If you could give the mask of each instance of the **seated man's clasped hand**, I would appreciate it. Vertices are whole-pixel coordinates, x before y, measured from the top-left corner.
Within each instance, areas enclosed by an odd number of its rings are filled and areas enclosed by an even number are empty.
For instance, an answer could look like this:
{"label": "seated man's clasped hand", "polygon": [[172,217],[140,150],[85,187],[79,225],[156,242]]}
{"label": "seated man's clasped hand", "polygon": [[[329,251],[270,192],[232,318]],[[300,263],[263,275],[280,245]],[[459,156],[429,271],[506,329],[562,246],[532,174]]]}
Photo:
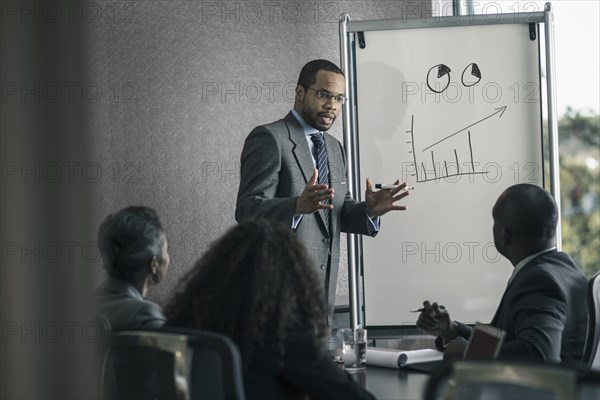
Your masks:
{"label": "seated man's clasped hand", "polygon": [[415,325],[422,331],[442,339],[436,340],[436,347],[440,350],[444,350],[444,360],[452,361],[461,359],[467,344],[467,340],[461,337],[457,337],[457,324],[453,323],[447,310],[442,306],[435,302],[424,301],[422,310]]}
{"label": "seated man's clasped hand", "polygon": [[423,309],[420,314],[416,323],[416,326],[422,331],[431,335],[444,338],[448,342],[456,337],[456,332],[451,332],[451,320],[449,314],[444,307],[439,305],[435,302],[431,304],[429,301],[423,301]]}

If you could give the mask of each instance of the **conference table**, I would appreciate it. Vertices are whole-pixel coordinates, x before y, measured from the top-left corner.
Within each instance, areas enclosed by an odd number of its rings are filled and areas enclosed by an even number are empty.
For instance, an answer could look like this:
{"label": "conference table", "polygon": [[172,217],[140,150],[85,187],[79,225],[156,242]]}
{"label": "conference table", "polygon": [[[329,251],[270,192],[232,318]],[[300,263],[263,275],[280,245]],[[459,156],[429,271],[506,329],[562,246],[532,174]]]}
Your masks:
{"label": "conference table", "polygon": [[409,370],[378,367],[368,365],[365,371],[351,374],[355,380],[359,382],[365,387],[378,399],[392,399],[396,400],[401,399],[423,399],[426,385],[430,375],[427,373]]}
{"label": "conference table", "polygon": [[[407,369],[398,369],[379,367],[371,365],[367,365],[365,372],[352,373],[351,375],[356,381],[360,383],[378,399],[423,399],[425,388],[429,378],[430,374],[428,373]],[[336,304],[334,318],[335,325],[340,328],[349,327],[349,323],[350,317],[349,312],[348,297],[338,295],[336,298]],[[412,350],[419,348],[433,348],[433,338],[426,340],[423,335],[403,335],[402,346],[403,349]],[[388,347],[389,343],[389,340],[378,340],[378,347]],[[341,348],[333,350],[329,350],[332,356],[341,356]],[[389,346],[393,348],[398,348],[395,346]],[[342,363],[339,367],[343,368]]]}
{"label": "conference table", "polygon": [[[411,369],[399,369],[380,367],[372,365],[368,365],[364,371],[354,372],[349,372],[350,376],[374,395],[378,399],[392,399],[396,400],[403,399],[423,399],[426,386],[430,376],[429,373]],[[330,351],[333,356],[342,354],[340,349]],[[337,363],[340,368],[344,370],[343,363]]]}

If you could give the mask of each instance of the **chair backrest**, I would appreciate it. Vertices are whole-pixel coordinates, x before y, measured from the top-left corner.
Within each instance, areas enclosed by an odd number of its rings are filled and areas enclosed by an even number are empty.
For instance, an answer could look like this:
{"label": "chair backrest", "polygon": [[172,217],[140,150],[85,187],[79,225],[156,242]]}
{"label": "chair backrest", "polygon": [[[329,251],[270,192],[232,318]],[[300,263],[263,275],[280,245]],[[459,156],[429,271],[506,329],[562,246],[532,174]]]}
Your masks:
{"label": "chair backrest", "polygon": [[195,399],[245,399],[240,353],[236,344],[226,336],[211,332],[183,329],[162,329],[156,330],[114,331],[105,333],[105,354],[102,372],[103,399],[124,399],[141,398],[190,400]]}
{"label": "chair backrest", "polygon": [[94,316],[94,320],[101,332],[111,331],[111,326],[109,321],[108,320],[104,315],[99,313],[95,313]]}
{"label": "chair backrest", "polygon": [[428,382],[424,399],[448,399],[525,398],[536,399],[540,398],[549,399],[576,399],[578,384],[578,375],[576,371],[556,365],[493,361],[459,361],[449,365],[433,374]]}
{"label": "chair backrest", "polygon": [[600,347],[599,343],[600,339],[600,272],[598,272],[589,280],[588,289],[588,327],[584,351],[582,360],[589,368],[593,369],[600,370]]}

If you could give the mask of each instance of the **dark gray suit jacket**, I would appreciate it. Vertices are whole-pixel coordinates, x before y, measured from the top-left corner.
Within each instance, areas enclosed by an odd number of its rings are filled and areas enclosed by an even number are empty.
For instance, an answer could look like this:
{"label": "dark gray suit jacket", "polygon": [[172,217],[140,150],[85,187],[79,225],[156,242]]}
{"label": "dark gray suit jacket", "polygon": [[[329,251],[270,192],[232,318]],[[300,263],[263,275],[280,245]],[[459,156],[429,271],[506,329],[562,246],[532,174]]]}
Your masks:
{"label": "dark gray suit jacket", "polygon": [[159,328],[167,321],[160,307],[154,303],[145,300],[134,286],[125,280],[108,277],[96,291],[97,301],[97,312],[107,320],[112,330],[120,330],[146,328]]}
{"label": "dark gray suit jacket", "polygon": [[[505,339],[499,355],[500,359],[524,359],[558,363],[565,362],[578,361],[582,359],[587,327],[587,279],[579,266],[565,253],[554,250],[536,257],[523,267],[506,289],[491,325],[506,331]],[[468,339],[471,329],[461,324],[458,331],[458,335]]]}
{"label": "dark gray suit jacket", "polygon": [[[241,157],[241,178],[237,200],[235,215],[238,222],[257,217],[267,218],[291,226],[295,210],[296,200],[301,194],[312,174],[314,167],[309,148],[304,132],[294,115],[290,112],[283,119],[270,124],[256,127],[246,139]],[[330,314],[334,306],[340,254],[339,248],[340,232],[369,234],[365,202],[354,201],[349,194],[345,156],[341,143],[329,134],[325,132],[325,141],[328,154],[330,177],[330,185],[335,191],[331,216],[331,233],[326,228],[320,211],[310,215],[304,215],[296,231],[297,236],[307,248],[314,261],[317,272],[323,279],[327,293]]]}
{"label": "dark gray suit jacket", "polygon": [[581,269],[566,253],[554,251],[543,254],[530,261],[515,277],[506,290],[491,324],[506,331],[505,343],[499,357],[513,357],[524,356],[549,362],[580,361],[583,354],[587,325],[587,279]]}

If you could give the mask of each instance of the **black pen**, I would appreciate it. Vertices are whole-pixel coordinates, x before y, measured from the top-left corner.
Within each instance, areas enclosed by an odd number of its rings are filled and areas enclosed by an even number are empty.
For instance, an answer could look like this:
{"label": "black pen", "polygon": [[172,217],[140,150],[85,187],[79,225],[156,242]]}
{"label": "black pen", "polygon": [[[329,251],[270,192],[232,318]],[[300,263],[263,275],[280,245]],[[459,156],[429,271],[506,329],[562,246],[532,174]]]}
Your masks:
{"label": "black pen", "polygon": [[[391,190],[396,189],[396,188],[401,185],[389,184],[383,184],[377,183],[373,186],[377,189]],[[414,187],[410,187],[406,186],[403,190],[407,191],[408,190],[414,190]]]}
{"label": "black pen", "polygon": [[[416,309],[410,310],[410,312],[422,312],[426,310],[426,308],[420,308]],[[437,307],[439,307],[439,309],[445,310],[445,306],[441,305]]]}

